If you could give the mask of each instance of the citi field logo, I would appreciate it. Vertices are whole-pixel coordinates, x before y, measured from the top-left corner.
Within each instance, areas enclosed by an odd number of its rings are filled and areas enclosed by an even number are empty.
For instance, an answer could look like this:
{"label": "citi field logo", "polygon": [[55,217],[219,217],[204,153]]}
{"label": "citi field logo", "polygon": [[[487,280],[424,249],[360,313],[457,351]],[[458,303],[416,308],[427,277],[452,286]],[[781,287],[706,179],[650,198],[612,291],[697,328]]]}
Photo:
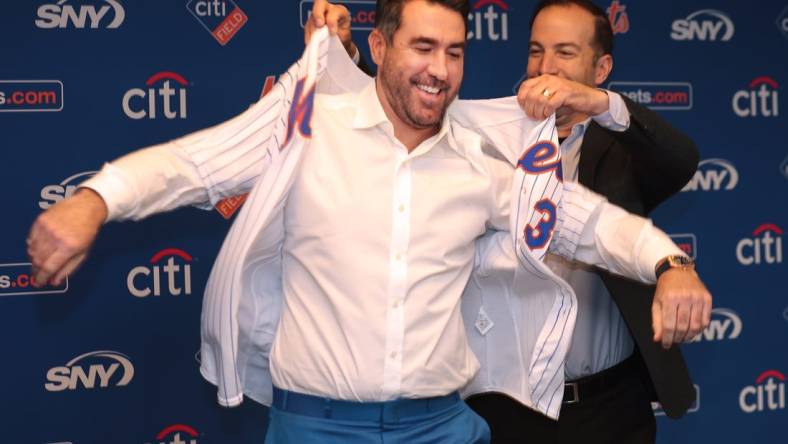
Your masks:
{"label": "citi field logo", "polygon": [[693,177],[685,186],[681,191],[728,191],[732,190],[737,186],[739,179],[739,175],[737,170],[732,163],[724,159],[716,158],[706,159],[699,162],[698,168]]}
{"label": "citi field logo", "polygon": [[783,374],[776,370],[767,370],[757,377],[754,385],[744,387],[740,393],[739,398],[739,407],[746,413],[762,412],[767,410],[772,411],[785,409],[785,378]]}
{"label": "citi field logo", "polygon": [[220,45],[224,46],[230,41],[247,22],[248,18],[233,0],[190,0],[186,6],[189,11],[197,20],[214,38]]}
{"label": "citi field logo", "polygon": [[468,16],[468,27],[467,40],[474,40],[505,41],[509,40],[509,18],[508,14],[509,8],[508,4],[502,0],[478,0],[473,4],[472,9]]}
{"label": "citi field logo", "polygon": [[165,119],[187,119],[187,90],[188,82],[184,77],[174,72],[162,71],[151,76],[146,82],[147,89],[133,88],[127,91],[123,96],[122,105],[124,113],[129,117],[136,120],[147,118],[156,120],[158,113],[162,113]]}
{"label": "citi field logo", "polygon": [[693,89],[691,84],[687,82],[637,82],[616,81],[608,83],[608,88],[621,94],[626,96],[635,102],[656,110],[690,110],[693,106]]}
{"label": "citi field logo", "polygon": [[40,195],[39,207],[42,209],[47,209],[58,202],[73,195],[79,183],[96,174],[98,171],[89,171],[75,174],[65,179],[58,184],[54,185],[48,185],[42,188]]}
{"label": "citi field logo", "polygon": [[67,0],[60,0],[55,3],[50,3],[42,5],[38,8],[35,23],[38,28],[47,29],[72,27],[79,29],[89,28],[94,29],[100,28],[115,29],[121,26],[125,18],[125,11],[120,2],[116,0],[110,0],[81,2],[76,6],[69,4]]}
{"label": "citi field logo", "polygon": [[735,340],[741,333],[742,327],[742,323],[741,319],[737,313],[730,309],[724,308],[713,308],[711,314],[711,319],[707,328],[689,342],[705,342],[729,340]]}
{"label": "citi field logo", "polygon": [[30,275],[31,267],[31,263],[8,263],[6,264],[0,264],[0,296],[26,295],[53,294],[66,293],[69,287],[68,276],[60,286],[47,286],[40,288],[34,287],[35,281],[34,277]]}
{"label": "citi field logo", "polygon": [[[138,266],[132,269],[127,276],[127,286],[130,293],[136,297],[143,298],[151,295],[156,296],[162,295],[162,278],[166,281],[164,290],[167,294],[175,296],[191,294],[191,268],[192,256],[182,250],[174,248],[167,248],[156,253],[150,260],[150,265]],[[164,265],[159,264],[165,259]],[[178,257],[178,263],[175,262]]]}
{"label": "citi field logo", "polygon": [[58,112],[62,110],[64,105],[64,90],[63,83],[58,80],[0,80],[0,112]]}
{"label": "citi field logo", "polygon": [[166,427],[157,434],[154,442],[146,442],[146,444],[198,444],[198,439],[199,433],[192,427],[182,424],[173,424],[173,425]]}
{"label": "citi field logo", "polygon": [[113,351],[94,351],[76,357],[63,366],[53,367],[47,373],[47,382],[44,389],[51,392],[57,392],[67,390],[76,390],[80,388],[89,389],[115,387],[120,387],[128,385],[134,377],[134,368],[129,357],[121,353]]}
{"label": "citi field logo", "polygon": [[626,10],[626,6],[621,4],[618,0],[614,0],[606,10],[614,34],[622,34],[628,32],[630,26]]}
{"label": "citi field logo", "polygon": [[733,36],[735,31],[735,27],[733,22],[728,15],[720,11],[712,9],[703,9],[689,14],[686,18],[674,20],[672,24],[672,31],[670,35],[673,40],[680,41],[689,41],[693,40],[706,41],[729,41]]}
{"label": "citi field logo", "polygon": [[[374,27],[376,11],[376,0],[338,0],[330,2],[333,4],[340,4],[346,7],[349,12],[351,20],[351,26],[353,31],[371,31]],[[302,28],[306,25],[311,15],[311,11],[315,0],[301,0],[300,5],[300,23]]]}
{"label": "citi field logo", "polygon": [[686,234],[672,234],[669,236],[674,243],[686,254],[691,258],[695,260],[697,256],[697,237],[693,234],[688,233]]}
{"label": "citi field logo", "polygon": [[[687,411],[687,413],[692,413],[697,412],[700,408],[700,387],[696,384],[692,384],[695,391],[695,398],[693,402]],[[651,404],[655,416],[665,416],[666,414],[663,409],[662,405],[658,402],[652,402]]]}
{"label": "citi field logo", "polygon": [[754,230],[751,238],[745,238],[739,241],[736,248],[736,256],[739,262],[743,265],[758,265],[763,263],[770,264],[782,263],[783,258],[782,249],[782,237],[783,231],[776,225],[768,223],[761,225]]}
{"label": "citi field logo", "polygon": [[732,99],[732,108],[736,115],[743,118],[748,117],[775,117],[779,116],[778,93],[779,84],[773,79],[766,76],[762,76],[756,78],[751,81],[747,90],[740,90],[735,93]]}

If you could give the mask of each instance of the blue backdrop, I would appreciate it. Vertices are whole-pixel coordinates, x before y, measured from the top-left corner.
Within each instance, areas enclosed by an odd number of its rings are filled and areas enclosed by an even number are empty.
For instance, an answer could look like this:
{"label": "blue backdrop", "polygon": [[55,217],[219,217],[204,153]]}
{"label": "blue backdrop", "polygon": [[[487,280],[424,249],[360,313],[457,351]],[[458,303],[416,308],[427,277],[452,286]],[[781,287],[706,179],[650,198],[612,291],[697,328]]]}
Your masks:
{"label": "blue backdrop", "polygon": [[[268,412],[251,401],[234,410],[217,406],[214,389],[198,373],[200,299],[208,273],[230,222],[225,218],[239,202],[227,202],[215,213],[186,209],[138,223],[110,224],[105,228],[85,266],[63,286],[39,291],[30,286],[24,240],[32,220],[107,161],[135,149],[218,123],[243,111],[263,93],[267,78],[283,71],[303,50],[302,26],[311,1],[193,0],[31,0],[6,4],[0,17],[0,156],[4,212],[0,222],[0,336],[4,351],[0,366],[0,443],[261,443]],[[698,390],[696,406],[680,421],[659,418],[659,442],[773,443],[786,441],[785,373],[788,369],[788,315],[782,229],[787,228],[788,152],[783,84],[788,78],[788,4],[783,1],[697,0],[676,2],[598,0],[609,11],[616,33],[615,68],[608,87],[654,108],[697,141],[703,162],[687,189],[661,207],[653,217],[687,251],[698,258],[698,269],[716,298],[711,326],[695,341],[683,347]],[[463,98],[482,98],[512,94],[525,69],[532,0],[473,0]],[[355,40],[364,43],[373,18],[374,1],[345,1],[354,15]]]}

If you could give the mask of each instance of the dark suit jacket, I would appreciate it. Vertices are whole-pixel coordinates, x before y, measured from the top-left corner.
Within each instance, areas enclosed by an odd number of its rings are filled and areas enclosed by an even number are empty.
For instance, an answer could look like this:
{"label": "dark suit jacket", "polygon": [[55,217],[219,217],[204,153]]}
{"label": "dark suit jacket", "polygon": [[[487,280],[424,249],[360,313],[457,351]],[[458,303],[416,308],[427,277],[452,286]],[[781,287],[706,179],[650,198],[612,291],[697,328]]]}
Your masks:
{"label": "dark suit jacket", "polygon": [[[645,216],[659,204],[682,188],[694,174],[698,163],[698,153],[694,144],[689,138],[672,127],[654,112],[623,97],[631,115],[630,128],[624,132],[608,131],[592,121],[585,133],[581,147],[578,176],[580,183],[605,196],[613,203],[633,213]],[[680,349],[677,345],[666,351],[652,340],[651,306],[655,288],[599,271],[600,276],[618,307],[634,339],[641,359],[644,379],[652,384],[654,394],[668,416],[675,418],[682,416],[695,400],[694,389]]]}

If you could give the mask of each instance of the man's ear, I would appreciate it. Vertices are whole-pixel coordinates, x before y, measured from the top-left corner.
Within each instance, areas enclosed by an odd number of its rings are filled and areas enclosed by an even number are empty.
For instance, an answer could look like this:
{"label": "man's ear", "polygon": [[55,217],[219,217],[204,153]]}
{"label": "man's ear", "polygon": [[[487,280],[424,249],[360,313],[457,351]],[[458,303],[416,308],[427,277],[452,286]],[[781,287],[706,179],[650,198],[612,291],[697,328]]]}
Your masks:
{"label": "man's ear", "polygon": [[384,59],[388,44],[384,35],[377,29],[373,29],[370,33],[368,37],[368,42],[370,50],[371,55],[373,60],[376,65],[380,66]]}
{"label": "man's ear", "polygon": [[595,65],[594,80],[595,84],[598,86],[602,85],[607,79],[611,72],[613,67],[613,59],[611,54],[605,54],[598,59]]}

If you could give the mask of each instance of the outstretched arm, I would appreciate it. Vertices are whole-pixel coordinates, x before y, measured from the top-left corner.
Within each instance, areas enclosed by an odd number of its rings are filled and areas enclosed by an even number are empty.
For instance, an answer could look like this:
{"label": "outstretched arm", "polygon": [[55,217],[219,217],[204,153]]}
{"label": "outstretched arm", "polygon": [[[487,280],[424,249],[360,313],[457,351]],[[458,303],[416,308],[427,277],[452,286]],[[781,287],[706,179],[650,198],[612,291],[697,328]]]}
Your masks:
{"label": "outstretched arm", "polygon": [[661,342],[664,348],[691,339],[701,332],[710,322],[712,297],[694,269],[678,268],[667,270],[656,280],[656,267],[667,256],[683,254],[665,233],[653,226],[649,220],[629,213],[607,201],[602,197],[576,184],[565,184],[558,215],[559,221],[550,251],[571,259],[597,266],[618,274],[647,283],[656,283],[657,287],[652,308],[654,335],[654,342]]}

